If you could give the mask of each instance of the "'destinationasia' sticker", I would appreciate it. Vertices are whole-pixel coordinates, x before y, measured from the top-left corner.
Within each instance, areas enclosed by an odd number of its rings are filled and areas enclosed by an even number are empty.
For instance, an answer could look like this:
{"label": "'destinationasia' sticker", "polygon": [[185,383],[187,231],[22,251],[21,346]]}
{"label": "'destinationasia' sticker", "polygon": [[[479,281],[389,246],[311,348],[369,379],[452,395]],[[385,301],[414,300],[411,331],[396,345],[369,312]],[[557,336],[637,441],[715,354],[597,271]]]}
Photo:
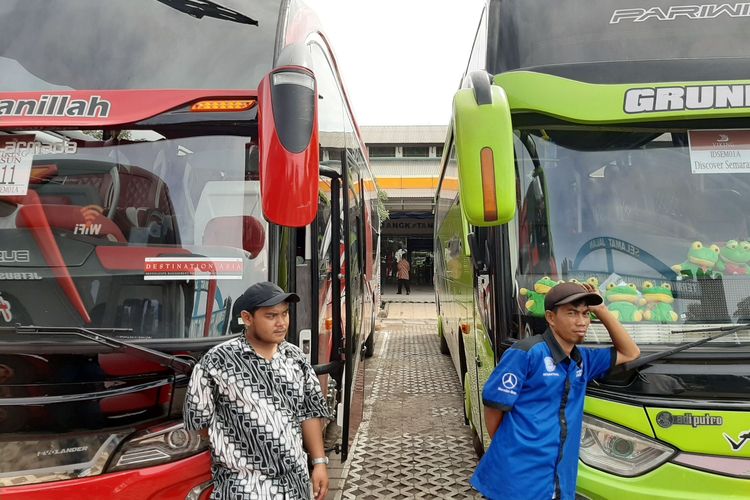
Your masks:
{"label": "'destinationasia' sticker", "polygon": [[691,172],[695,174],[726,173],[743,173],[750,172],[750,130],[743,129],[741,130],[710,130],[688,131]]}
{"label": "'destinationasia' sticker", "polygon": [[144,261],[144,280],[205,280],[228,279],[242,279],[243,271],[243,258],[182,257],[147,257]]}

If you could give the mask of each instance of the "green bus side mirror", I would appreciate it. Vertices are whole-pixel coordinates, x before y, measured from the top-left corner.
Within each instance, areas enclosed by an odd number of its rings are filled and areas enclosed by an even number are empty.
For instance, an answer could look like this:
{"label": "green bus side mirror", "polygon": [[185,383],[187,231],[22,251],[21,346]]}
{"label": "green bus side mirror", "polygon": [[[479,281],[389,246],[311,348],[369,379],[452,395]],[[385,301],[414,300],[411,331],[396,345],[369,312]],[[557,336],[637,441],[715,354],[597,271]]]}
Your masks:
{"label": "green bus side mirror", "polygon": [[466,78],[467,85],[455,94],[453,102],[453,124],[461,200],[463,209],[468,221],[474,226],[494,226],[507,223],[514,217],[516,202],[513,144],[513,130],[507,96],[502,88],[491,84],[489,76],[485,71],[475,71]]}

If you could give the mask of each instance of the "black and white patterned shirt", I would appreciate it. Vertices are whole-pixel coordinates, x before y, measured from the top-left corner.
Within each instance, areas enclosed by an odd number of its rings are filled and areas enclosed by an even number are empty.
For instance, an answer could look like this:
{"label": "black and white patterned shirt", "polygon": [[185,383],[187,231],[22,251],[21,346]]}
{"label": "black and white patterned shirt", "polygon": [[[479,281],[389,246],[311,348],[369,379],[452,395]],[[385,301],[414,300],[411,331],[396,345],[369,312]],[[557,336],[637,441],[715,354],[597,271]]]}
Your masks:
{"label": "black and white patterned shirt", "polygon": [[184,406],[184,422],[188,429],[208,429],[211,446],[214,489],[211,499],[284,499],[310,499],[310,482],[307,465],[307,456],[303,448],[301,422],[311,418],[328,418],[328,412],[319,382],[311,366],[299,348],[287,342],[281,343],[270,362],[256,353],[243,335],[214,347],[207,352],[193,370]]}

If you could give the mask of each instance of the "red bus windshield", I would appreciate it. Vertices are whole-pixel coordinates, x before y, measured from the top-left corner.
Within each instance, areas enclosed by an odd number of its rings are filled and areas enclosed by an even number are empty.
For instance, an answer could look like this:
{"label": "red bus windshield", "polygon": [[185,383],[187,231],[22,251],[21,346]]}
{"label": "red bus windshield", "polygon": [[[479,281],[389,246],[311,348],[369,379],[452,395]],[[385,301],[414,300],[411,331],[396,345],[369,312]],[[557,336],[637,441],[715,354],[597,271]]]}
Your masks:
{"label": "red bus windshield", "polygon": [[[100,1],[96,0],[69,0],[62,4],[49,0],[9,0],[0,4],[0,86],[0,92],[99,89],[254,89],[271,68],[281,0],[242,2],[227,0],[217,2],[232,8],[237,14],[228,18],[213,18],[208,6],[189,15],[177,8],[182,2],[170,2],[171,7],[157,0]],[[249,24],[243,19],[250,19],[258,24]]]}
{"label": "red bus windshield", "polygon": [[27,132],[0,136],[0,229],[3,290],[0,325],[27,324],[130,329],[122,335],[129,338],[183,338],[222,335],[228,332],[229,305],[250,282],[266,279],[268,262],[267,225],[261,213],[256,147],[251,137],[221,135],[168,138],[155,131],[136,130],[121,132],[118,140],[100,141],[96,132],[64,131]]}

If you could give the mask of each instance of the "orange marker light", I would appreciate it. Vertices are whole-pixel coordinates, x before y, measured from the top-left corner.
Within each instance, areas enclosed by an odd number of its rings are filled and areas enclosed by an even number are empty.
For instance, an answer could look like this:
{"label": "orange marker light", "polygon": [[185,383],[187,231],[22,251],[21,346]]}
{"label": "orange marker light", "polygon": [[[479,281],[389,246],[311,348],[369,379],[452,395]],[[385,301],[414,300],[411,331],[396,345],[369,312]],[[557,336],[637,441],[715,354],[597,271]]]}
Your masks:
{"label": "orange marker light", "polygon": [[494,156],[492,149],[488,147],[483,147],[480,153],[481,174],[483,195],[484,217],[486,221],[496,221],[498,217],[495,183]]}
{"label": "orange marker light", "polygon": [[460,328],[462,333],[465,334],[469,334],[470,332],[470,325],[467,323],[460,323]]}
{"label": "orange marker light", "polygon": [[333,322],[333,318],[329,317],[325,319],[325,331],[330,333],[332,330]]}
{"label": "orange marker light", "polygon": [[191,112],[230,112],[245,111],[253,108],[256,104],[256,100],[252,99],[247,100],[215,100],[199,101],[191,106]]}

